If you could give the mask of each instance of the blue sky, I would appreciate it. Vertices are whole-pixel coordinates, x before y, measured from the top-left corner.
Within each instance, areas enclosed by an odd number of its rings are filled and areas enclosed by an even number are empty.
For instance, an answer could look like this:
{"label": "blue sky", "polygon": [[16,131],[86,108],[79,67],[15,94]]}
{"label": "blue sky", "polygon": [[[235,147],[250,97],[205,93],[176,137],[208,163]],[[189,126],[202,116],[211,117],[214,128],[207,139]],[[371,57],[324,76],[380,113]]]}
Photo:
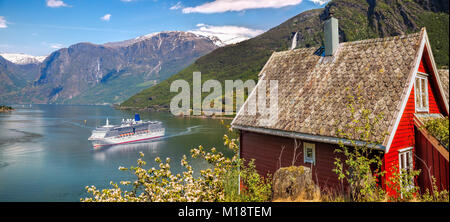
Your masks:
{"label": "blue sky", "polygon": [[34,55],[47,55],[59,48],[66,47],[79,42],[90,42],[98,44],[115,41],[120,41],[151,33],[163,31],[199,31],[215,33],[219,30],[232,35],[241,35],[248,38],[263,32],[306,10],[325,6],[326,0],[194,0],[0,0],[0,52],[17,53],[24,53]]}

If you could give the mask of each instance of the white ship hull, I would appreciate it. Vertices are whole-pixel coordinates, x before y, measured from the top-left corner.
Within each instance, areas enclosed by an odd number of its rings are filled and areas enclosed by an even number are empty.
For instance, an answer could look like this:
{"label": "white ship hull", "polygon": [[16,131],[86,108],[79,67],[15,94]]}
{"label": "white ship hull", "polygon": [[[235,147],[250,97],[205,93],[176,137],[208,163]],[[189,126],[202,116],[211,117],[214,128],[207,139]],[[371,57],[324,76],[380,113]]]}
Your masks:
{"label": "white ship hull", "polygon": [[164,136],[165,130],[162,126],[161,122],[155,121],[149,121],[145,122],[140,120],[139,114],[136,114],[134,120],[130,119],[126,120],[122,120],[122,125],[118,126],[110,125],[108,119],[106,121],[106,125],[99,127],[92,131],[92,135],[90,136],[88,140],[92,141],[94,148],[104,146],[116,145],[120,144],[135,143],[158,138]]}
{"label": "white ship hull", "polygon": [[136,143],[154,139],[159,138],[164,136],[164,130],[160,131],[140,134],[136,134],[127,136],[122,136],[112,137],[100,139],[94,139],[96,140],[91,139],[94,148],[105,146],[117,145],[121,144]]}

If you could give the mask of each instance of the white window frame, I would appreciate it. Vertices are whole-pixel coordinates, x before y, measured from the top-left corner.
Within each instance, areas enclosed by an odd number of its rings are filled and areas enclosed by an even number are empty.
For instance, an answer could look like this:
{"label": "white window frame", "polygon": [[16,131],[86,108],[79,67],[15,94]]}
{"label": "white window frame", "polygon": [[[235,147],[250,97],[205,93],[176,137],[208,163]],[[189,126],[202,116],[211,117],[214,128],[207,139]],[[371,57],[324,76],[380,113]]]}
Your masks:
{"label": "white window frame", "polygon": [[[304,148],[303,153],[304,151],[304,163],[310,163],[315,165],[316,154],[315,149],[315,144],[311,143],[307,143],[305,142],[303,143]],[[312,149],[312,158],[307,157],[307,149]]]}
{"label": "white window frame", "polygon": [[[416,112],[429,112],[429,104],[428,85],[428,74],[420,72],[418,72],[415,80],[414,83],[415,91],[414,89],[415,103]],[[422,85],[421,87],[422,81],[419,81],[419,86],[416,86],[417,80],[418,79],[423,79],[425,83],[425,92],[422,92]],[[425,93],[426,102],[427,106],[425,107],[423,107],[423,100],[422,102],[423,97],[422,94]],[[422,106],[417,106],[419,105],[417,102],[417,98],[419,98],[420,104]]]}
{"label": "white window frame", "polygon": [[[413,152],[413,147],[407,147],[409,148],[405,148],[398,151],[398,155],[399,171],[400,172],[404,169],[412,171],[414,169]],[[409,189],[412,189],[414,186],[414,181],[411,181],[412,184],[408,185]],[[409,162],[405,162],[408,160],[409,160]],[[406,158],[407,157],[409,158]]]}

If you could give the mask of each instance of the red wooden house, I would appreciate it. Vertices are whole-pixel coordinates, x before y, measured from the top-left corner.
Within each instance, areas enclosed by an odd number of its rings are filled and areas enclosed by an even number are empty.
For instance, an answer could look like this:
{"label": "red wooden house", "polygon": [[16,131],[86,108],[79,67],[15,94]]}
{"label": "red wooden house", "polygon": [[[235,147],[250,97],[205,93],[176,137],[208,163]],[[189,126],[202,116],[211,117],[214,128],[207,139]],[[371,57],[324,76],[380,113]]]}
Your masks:
{"label": "red wooden house", "polygon": [[[261,121],[264,115],[244,112],[249,108],[248,100],[259,98],[258,89],[264,81],[259,82],[232,122],[232,127],[240,131],[240,156],[245,159],[255,159],[256,168],[260,174],[274,173],[278,168],[291,165],[294,153],[294,144],[300,144],[301,155],[295,159],[295,165],[304,165],[312,168],[313,178],[321,187],[333,187],[338,188],[340,183],[336,174],[332,171],[339,142],[350,145],[351,141],[338,137],[337,129],[344,129],[345,124],[351,121],[347,107],[348,95],[360,88],[366,109],[371,110],[373,115],[383,114],[383,118],[378,124],[371,141],[381,141],[374,149],[382,150],[383,168],[387,173],[384,180],[389,179],[393,169],[421,169],[422,173],[417,181],[418,185],[423,188],[430,188],[429,173],[435,177],[440,189],[449,189],[449,159],[448,148],[444,148],[420,126],[425,119],[448,117],[448,71],[437,72],[425,27],[418,33],[400,36],[339,43],[337,19],[331,18],[325,22],[325,47],[318,48],[303,48],[273,53],[259,75],[259,80],[278,80],[278,111],[275,119],[269,126]],[[266,90],[266,99],[271,92]],[[351,138],[364,144],[356,138]]]}

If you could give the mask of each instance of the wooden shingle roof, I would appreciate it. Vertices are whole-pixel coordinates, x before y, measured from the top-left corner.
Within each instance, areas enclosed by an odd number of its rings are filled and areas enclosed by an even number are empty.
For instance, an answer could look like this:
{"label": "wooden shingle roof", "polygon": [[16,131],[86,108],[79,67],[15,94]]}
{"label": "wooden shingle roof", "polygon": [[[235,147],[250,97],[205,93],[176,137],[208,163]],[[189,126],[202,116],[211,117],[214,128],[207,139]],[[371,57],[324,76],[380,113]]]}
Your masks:
{"label": "wooden shingle roof", "polygon": [[447,69],[439,69],[438,71],[440,80],[444,91],[445,97],[448,101],[449,99],[449,70]]}
{"label": "wooden shingle roof", "polygon": [[[321,55],[321,49],[313,48],[304,48],[274,53],[260,72],[259,78],[267,81],[278,80],[278,119],[270,126],[264,125],[259,121],[262,115],[249,115],[241,110],[232,122],[233,127],[239,129],[264,129],[279,132],[321,136],[329,138],[337,137],[336,129],[344,129],[344,125],[350,121],[350,113],[346,106],[349,102],[348,97],[360,86],[362,99],[366,101],[365,105],[374,115],[383,114],[384,118],[379,124],[374,135],[373,141],[382,141],[384,147],[388,142],[388,136],[393,130],[394,123],[401,110],[402,102],[409,88],[414,67],[417,62],[421,40],[425,32],[423,28],[421,32],[408,35],[340,43],[337,51],[333,57],[325,57]],[[243,106],[244,110],[248,107],[247,101]],[[260,80],[255,89],[260,87]],[[247,100],[256,94],[252,93]]]}

